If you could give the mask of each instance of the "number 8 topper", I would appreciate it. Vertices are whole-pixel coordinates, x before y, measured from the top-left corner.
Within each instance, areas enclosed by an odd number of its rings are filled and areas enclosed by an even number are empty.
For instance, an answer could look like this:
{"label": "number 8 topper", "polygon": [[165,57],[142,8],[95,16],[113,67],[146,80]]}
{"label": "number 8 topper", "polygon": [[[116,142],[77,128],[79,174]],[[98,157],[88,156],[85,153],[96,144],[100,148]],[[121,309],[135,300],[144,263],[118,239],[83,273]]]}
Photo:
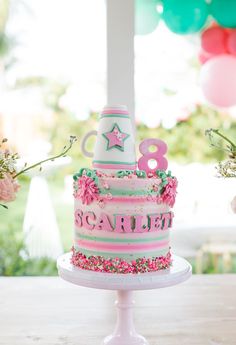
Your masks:
{"label": "number 8 topper", "polygon": [[[151,138],[150,139],[146,139],[141,142],[139,146],[139,150],[142,155],[139,160],[138,163],[138,168],[141,170],[145,170],[147,174],[148,173],[152,173],[156,171],[157,169],[160,170],[166,170],[168,166],[168,162],[166,158],[163,156],[166,154],[167,150],[167,146],[165,142],[159,139]],[[156,166],[153,168],[150,167],[150,161],[154,161],[153,160],[156,162]],[[152,146],[156,146],[156,151],[152,152],[148,149]]]}

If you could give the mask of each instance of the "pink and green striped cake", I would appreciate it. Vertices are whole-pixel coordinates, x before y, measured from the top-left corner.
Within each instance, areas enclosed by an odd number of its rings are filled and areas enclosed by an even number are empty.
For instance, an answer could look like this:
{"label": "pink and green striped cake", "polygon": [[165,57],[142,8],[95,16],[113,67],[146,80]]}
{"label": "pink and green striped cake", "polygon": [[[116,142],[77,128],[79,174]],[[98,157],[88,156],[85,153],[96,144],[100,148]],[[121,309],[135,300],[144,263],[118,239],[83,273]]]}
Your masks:
{"label": "pink and green striped cake", "polygon": [[[71,263],[81,269],[103,272],[126,274],[133,274],[156,271],[169,268],[171,264],[171,258],[169,237],[174,215],[172,211],[175,201],[177,182],[176,178],[164,170],[147,168],[146,171],[137,169],[135,156],[133,169],[129,169],[129,164],[123,169],[113,167],[118,161],[125,163],[126,142],[130,139],[131,134],[119,119],[125,120],[117,116],[104,117],[104,115],[123,115],[120,109],[108,108],[101,115],[102,119],[112,119],[112,123],[100,126],[97,136],[99,140],[99,146],[95,147],[95,154],[99,161],[108,161],[102,158],[102,150],[113,149],[116,156],[111,163],[112,169],[106,166],[98,167],[101,169],[91,169],[81,168],[79,172],[74,175],[74,192],[75,204],[74,217],[75,221],[74,242]],[[117,125],[117,132],[125,134],[117,136],[122,141],[122,151],[119,146],[119,141],[108,139],[113,138],[113,134],[105,135],[113,132]],[[133,147],[128,147],[130,157]]]}

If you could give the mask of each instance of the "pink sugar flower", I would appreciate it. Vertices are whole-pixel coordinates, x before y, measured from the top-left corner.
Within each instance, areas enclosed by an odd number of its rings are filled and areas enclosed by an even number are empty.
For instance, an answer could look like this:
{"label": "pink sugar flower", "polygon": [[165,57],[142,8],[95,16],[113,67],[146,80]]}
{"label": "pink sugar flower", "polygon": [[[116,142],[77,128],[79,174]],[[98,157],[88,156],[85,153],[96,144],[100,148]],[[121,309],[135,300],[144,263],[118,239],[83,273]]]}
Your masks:
{"label": "pink sugar flower", "polygon": [[154,192],[158,192],[159,188],[159,184],[161,183],[154,183],[153,186],[153,188],[152,188]]}
{"label": "pink sugar flower", "polygon": [[112,194],[111,193],[107,193],[109,194],[106,194],[106,198],[109,200],[113,199],[112,198]]}
{"label": "pink sugar flower", "polygon": [[109,186],[107,182],[103,182],[103,185],[104,189],[109,189]]}
{"label": "pink sugar flower", "polygon": [[104,200],[102,199],[101,198],[98,202],[99,207],[103,209],[105,206]]}
{"label": "pink sugar flower", "polygon": [[93,200],[97,200],[99,195],[99,190],[96,184],[93,179],[87,176],[84,175],[78,179],[75,183],[75,187],[74,196],[76,199],[81,199],[83,204],[87,204],[87,205],[91,204]]}
{"label": "pink sugar flower", "polygon": [[18,191],[20,187],[16,180],[14,180],[10,174],[6,174],[3,179],[0,179],[0,201],[7,202],[9,202],[15,200],[17,191]]}
{"label": "pink sugar flower", "polygon": [[174,177],[175,178],[168,177],[168,183],[164,188],[164,190],[161,196],[161,201],[165,203],[171,207],[175,206],[174,205],[177,192],[177,187],[178,183],[176,178]]}

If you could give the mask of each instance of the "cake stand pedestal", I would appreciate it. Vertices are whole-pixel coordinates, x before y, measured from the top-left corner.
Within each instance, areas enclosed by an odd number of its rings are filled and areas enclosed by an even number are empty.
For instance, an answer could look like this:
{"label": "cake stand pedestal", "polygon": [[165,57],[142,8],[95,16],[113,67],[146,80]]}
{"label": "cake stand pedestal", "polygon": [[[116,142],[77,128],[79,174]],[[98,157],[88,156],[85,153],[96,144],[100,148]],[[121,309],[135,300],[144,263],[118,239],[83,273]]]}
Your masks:
{"label": "cake stand pedestal", "polygon": [[148,345],[147,340],[142,336],[136,333],[133,321],[133,307],[132,290],[145,290],[162,288],[175,285],[185,281],[191,276],[192,270],[191,265],[183,258],[176,256],[173,257],[173,263],[170,269],[157,272],[144,273],[135,275],[125,274],[117,274],[94,272],[76,268],[70,263],[71,253],[60,256],[57,262],[58,271],[61,278],[74,284],[91,288],[111,290],[117,290],[117,299],[116,303],[117,311],[117,321],[114,332],[109,336],[106,337],[102,343],[102,345]]}

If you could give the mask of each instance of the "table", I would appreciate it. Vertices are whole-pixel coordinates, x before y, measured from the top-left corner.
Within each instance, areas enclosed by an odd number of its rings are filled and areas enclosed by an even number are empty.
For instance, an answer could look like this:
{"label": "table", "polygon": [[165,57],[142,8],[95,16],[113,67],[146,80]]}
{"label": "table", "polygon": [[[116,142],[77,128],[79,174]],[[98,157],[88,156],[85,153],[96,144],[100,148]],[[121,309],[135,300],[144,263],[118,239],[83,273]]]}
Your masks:
{"label": "table", "polygon": [[[8,278],[0,277],[0,345],[95,345],[100,344],[105,335],[112,332],[116,316],[115,309],[111,306],[115,298],[115,292],[99,290],[75,286],[64,281],[57,277],[16,277]],[[188,281],[180,285],[158,290],[138,291],[133,294],[136,302],[135,309],[135,323],[138,332],[144,335],[152,345],[236,345],[236,275],[195,275]]]}

